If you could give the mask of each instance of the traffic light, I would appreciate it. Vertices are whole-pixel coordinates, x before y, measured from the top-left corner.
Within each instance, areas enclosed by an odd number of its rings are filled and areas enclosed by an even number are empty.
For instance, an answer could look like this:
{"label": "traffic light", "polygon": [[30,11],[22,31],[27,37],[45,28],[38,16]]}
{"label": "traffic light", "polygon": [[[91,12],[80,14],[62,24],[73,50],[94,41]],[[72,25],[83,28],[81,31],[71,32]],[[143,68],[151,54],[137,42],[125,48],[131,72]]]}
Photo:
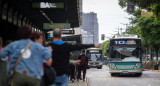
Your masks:
{"label": "traffic light", "polygon": [[101,34],[101,40],[105,40],[105,34]]}
{"label": "traffic light", "polygon": [[127,4],[127,12],[129,13],[133,13],[135,8],[134,6],[135,6],[134,2],[130,2],[130,0]]}

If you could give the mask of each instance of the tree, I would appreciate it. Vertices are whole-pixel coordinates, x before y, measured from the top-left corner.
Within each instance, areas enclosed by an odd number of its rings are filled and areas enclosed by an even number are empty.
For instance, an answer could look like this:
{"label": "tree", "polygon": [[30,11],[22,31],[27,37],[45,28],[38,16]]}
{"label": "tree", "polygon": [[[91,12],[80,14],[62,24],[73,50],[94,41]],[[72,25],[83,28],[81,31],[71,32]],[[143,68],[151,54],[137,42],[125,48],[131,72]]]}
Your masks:
{"label": "tree", "polygon": [[107,49],[108,43],[109,45],[109,40],[108,40],[104,42],[103,42],[100,48],[101,49],[104,56],[108,56]]}
{"label": "tree", "polygon": [[160,21],[160,0],[119,0],[119,4],[121,8],[123,8],[127,7],[127,3],[129,2],[133,2],[135,5],[135,7],[137,7],[141,9],[145,9],[149,11],[151,11],[153,9],[154,14],[158,21],[159,19]]}
{"label": "tree", "polygon": [[157,21],[156,22],[154,18],[148,17],[144,17],[146,18],[140,18],[137,27],[138,25],[139,34],[141,34],[141,37],[143,41],[143,44],[148,47],[149,45],[149,47],[154,49],[156,51],[157,61],[158,59],[158,53],[160,46],[160,39],[159,41],[160,35],[159,36],[160,32],[160,25]]}
{"label": "tree", "polygon": [[160,2],[155,4],[154,4],[153,9],[154,15],[155,13],[156,20],[160,21]]}

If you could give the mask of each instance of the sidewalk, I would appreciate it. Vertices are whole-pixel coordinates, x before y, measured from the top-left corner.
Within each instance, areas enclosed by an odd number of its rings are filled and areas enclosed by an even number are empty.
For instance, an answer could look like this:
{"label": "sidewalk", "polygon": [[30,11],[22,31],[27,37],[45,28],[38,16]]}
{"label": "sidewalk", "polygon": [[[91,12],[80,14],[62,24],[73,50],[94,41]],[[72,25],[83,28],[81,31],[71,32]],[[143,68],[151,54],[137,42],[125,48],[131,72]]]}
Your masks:
{"label": "sidewalk", "polygon": [[156,70],[150,69],[142,69],[145,71],[149,71],[160,72],[160,70]]}
{"label": "sidewalk", "polygon": [[70,81],[69,82],[69,86],[89,86],[87,84],[87,80],[85,81],[81,80],[80,79],[78,83],[77,80],[73,83]]}

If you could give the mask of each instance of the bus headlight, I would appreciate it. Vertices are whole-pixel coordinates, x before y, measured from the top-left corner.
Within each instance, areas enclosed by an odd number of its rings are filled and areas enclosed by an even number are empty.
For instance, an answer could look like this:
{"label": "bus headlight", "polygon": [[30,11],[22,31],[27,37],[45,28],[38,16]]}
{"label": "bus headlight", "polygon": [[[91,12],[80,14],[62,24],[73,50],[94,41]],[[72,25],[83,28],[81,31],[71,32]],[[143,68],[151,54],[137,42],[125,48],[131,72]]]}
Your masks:
{"label": "bus headlight", "polygon": [[111,70],[112,69],[116,69],[115,65],[112,63],[110,65]]}
{"label": "bus headlight", "polygon": [[141,67],[141,63],[137,63],[135,67],[135,69],[140,68]]}

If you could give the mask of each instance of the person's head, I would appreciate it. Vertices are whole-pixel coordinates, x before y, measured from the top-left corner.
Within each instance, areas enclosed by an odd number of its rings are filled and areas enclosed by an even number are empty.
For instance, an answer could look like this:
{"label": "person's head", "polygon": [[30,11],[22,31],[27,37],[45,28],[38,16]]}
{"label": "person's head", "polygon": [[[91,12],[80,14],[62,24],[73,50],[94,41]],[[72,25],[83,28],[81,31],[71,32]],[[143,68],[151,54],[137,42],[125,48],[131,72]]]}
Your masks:
{"label": "person's head", "polygon": [[27,25],[24,25],[20,26],[17,32],[19,39],[26,39],[30,38],[31,34],[32,34],[32,30],[31,26],[26,24]]}
{"label": "person's head", "polygon": [[82,50],[82,54],[85,54],[85,50]]}
{"label": "person's head", "polygon": [[33,32],[31,36],[31,40],[36,42],[42,45],[43,45],[43,34],[38,32]]}
{"label": "person's head", "polygon": [[61,29],[57,28],[53,30],[53,38],[56,38],[61,39]]}

